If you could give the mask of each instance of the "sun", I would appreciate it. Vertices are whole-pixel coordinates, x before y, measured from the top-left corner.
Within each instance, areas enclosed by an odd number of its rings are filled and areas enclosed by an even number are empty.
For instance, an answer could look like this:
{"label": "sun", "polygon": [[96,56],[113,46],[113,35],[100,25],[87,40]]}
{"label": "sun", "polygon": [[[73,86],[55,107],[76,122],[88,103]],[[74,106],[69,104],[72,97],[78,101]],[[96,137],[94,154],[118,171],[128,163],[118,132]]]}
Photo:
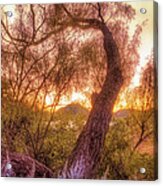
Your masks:
{"label": "sun", "polygon": [[84,101],[86,99],[84,95],[82,93],[78,92],[73,92],[71,97],[71,101],[74,102],[80,100],[80,101]]}
{"label": "sun", "polygon": [[54,100],[54,96],[52,94],[48,94],[45,99],[45,102],[47,106],[48,106],[52,105]]}

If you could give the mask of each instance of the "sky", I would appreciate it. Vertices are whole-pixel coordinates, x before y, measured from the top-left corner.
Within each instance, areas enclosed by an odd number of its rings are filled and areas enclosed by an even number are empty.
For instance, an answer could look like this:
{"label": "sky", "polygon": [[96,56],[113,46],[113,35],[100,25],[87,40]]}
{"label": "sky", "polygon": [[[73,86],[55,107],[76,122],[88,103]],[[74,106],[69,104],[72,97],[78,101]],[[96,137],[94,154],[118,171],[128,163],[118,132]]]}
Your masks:
{"label": "sky", "polygon": [[[150,55],[151,52],[153,47],[153,9],[153,1],[137,1],[133,2],[128,3],[133,6],[135,8],[136,12],[135,20],[132,23],[130,27],[132,34],[134,31],[136,23],[137,24],[139,24],[144,21],[147,20],[146,24],[143,29],[142,35],[141,46],[139,50],[140,54],[140,61],[138,66],[137,66],[135,75],[133,78],[133,84],[134,84],[133,88],[139,85],[139,83],[141,72],[141,67],[143,67],[145,66],[147,61],[145,60],[148,55]],[[147,9],[145,14],[140,13],[140,9],[143,8]]]}

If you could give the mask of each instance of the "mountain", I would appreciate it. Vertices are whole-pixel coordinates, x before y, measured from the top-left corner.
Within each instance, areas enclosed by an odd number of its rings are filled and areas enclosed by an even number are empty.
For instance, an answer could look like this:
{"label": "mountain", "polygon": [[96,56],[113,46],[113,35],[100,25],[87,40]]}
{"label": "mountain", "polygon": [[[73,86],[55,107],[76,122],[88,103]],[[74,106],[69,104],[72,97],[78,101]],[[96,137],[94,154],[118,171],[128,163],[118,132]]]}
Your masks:
{"label": "mountain", "polygon": [[82,106],[78,103],[73,103],[71,104],[70,104],[58,110],[56,113],[60,113],[71,114],[77,115],[78,114],[88,115],[89,111],[90,110],[88,110],[84,107]]}
{"label": "mountain", "polygon": [[131,111],[132,110],[126,109],[128,110],[120,110],[113,114],[113,117],[118,118],[125,118],[129,116]]}

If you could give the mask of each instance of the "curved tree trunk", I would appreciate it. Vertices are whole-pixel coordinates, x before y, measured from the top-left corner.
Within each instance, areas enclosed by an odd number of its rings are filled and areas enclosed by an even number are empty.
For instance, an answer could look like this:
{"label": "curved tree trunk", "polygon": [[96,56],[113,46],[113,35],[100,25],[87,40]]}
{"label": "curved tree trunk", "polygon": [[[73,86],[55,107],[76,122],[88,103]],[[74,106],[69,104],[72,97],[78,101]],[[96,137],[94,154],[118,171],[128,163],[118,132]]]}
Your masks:
{"label": "curved tree trunk", "polygon": [[104,47],[107,57],[107,73],[106,78],[102,87],[101,91],[94,104],[86,124],[77,141],[76,146],[73,150],[64,167],[59,177],[64,178],[93,178],[100,158],[100,154],[103,147],[106,134],[107,133],[112,114],[113,107],[118,94],[123,83],[123,79],[121,71],[120,57],[117,46],[112,36],[112,34],[104,23],[100,22],[98,29],[99,28],[103,34],[103,43]]}

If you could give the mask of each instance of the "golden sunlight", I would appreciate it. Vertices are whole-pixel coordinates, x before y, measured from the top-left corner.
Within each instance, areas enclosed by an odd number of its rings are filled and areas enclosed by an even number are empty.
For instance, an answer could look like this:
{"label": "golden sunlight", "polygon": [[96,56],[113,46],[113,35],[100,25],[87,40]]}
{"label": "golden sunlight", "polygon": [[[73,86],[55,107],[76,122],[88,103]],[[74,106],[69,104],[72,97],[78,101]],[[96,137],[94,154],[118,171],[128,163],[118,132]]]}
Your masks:
{"label": "golden sunlight", "polygon": [[[91,103],[89,99],[85,94],[86,93],[78,92],[73,91],[71,95],[68,96],[64,95],[60,98],[59,104],[56,106],[56,110],[57,110],[64,107],[69,104],[74,103],[78,103],[80,104],[84,107],[88,109],[92,108],[91,107]],[[51,93],[47,95],[45,99],[45,103],[48,107],[49,109],[52,106],[55,98],[55,95],[52,93]]]}
{"label": "golden sunlight", "polygon": [[[59,109],[64,107],[72,103],[78,103],[89,110],[90,110],[92,106],[91,107],[91,102],[89,98],[83,93],[81,92],[77,92],[73,91],[71,95],[67,96],[65,95],[64,94],[61,98],[58,105],[56,106],[56,110],[60,110]],[[119,97],[119,98],[113,109],[113,112],[116,112],[120,110],[129,108],[129,104],[127,102],[125,98],[124,100],[123,92]],[[54,94],[52,93],[51,93],[47,95],[45,99],[45,104],[49,107],[47,108],[51,108],[53,106],[53,102],[55,98]]]}
{"label": "golden sunlight", "polygon": [[48,94],[45,99],[45,102],[47,106],[48,106],[52,105],[54,100],[54,96],[52,94]]}
{"label": "golden sunlight", "polygon": [[71,97],[71,101],[74,102],[79,100],[83,101],[87,98],[81,93],[79,92],[73,92]]}
{"label": "golden sunlight", "polygon": [[62,107],[64,107],[69,104],[74,103],[78,103],[82,105],[84,107],[89,109],[91,108],[91,104],[89,99],[85,94],[81,92],[76,92],[74,90],[70,96],[63,96],[60,101],[59,104],[56,109],[57,110]]}

